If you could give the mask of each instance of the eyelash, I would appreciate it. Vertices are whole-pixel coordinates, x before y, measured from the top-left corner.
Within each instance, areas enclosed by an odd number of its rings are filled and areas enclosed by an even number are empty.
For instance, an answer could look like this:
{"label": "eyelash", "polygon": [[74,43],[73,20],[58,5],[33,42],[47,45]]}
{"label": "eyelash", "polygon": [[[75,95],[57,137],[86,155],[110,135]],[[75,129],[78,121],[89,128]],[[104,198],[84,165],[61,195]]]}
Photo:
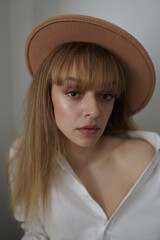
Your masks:
{"label": "eyelash", "polygon": [[[96,94],[98,99],[102,100],[103,101],[109,101],[113,99],[114,98],[116,98],[116,94],[115,93],[103,92],[102,93],[98,93]],[[67,91],[66,94],[67,95],[72,98],[77,99],[78,99],[84,94],[77,90],[69,90],[71,91]]]}
{"label": "eyelash", "polygon": [[[81,94],[81,92],[76,90],[71,90],[73,91],[68,91],[66,94],[71,97],[74,98],[78,98]],[[74,96],[77,95],[78,94],[78,96]]]}
{"label": "eyelash", "polygon": [[104,93],[100,93],[98,94],[100,99],[102,99],[104,101],[109,101],[116,98],[116,94],[114,93],[102,92]]}

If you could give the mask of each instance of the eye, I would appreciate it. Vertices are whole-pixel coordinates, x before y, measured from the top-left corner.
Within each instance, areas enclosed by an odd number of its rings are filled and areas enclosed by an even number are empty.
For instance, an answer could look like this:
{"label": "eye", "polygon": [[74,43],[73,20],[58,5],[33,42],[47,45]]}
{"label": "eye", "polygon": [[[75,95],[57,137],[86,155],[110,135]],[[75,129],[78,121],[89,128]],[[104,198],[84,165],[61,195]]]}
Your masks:
{"label": "eye", "polygon": [[79,98],[81,94],[80,91],[76,90],[70,90],[69,92],[68,90],[66,94],[70,97],[73,98]]}
{"label": "eye", "polygon": [[116,94],[112,93],[104,92],[100,92],[102,93],[98,93],[98,98],[105,101],[109,101],[116,98]]}

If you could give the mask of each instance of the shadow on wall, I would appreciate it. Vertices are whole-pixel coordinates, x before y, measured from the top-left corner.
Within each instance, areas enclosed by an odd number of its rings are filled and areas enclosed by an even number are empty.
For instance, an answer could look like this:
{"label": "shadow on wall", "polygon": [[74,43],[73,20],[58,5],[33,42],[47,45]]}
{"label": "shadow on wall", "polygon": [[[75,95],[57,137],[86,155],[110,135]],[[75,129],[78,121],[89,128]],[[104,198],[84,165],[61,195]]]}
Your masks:
{"label": "shadow on wall", "polygon": [[2,203],[4,205],[1,205],[3,209],[2,208],[1,215],[1,228],[2,230],[0,232],[0,239],[7,240],[19,240],[21,239],[23,235],[23,231],[20,227],[19,223],[14,220],[11,215],[11,213],[9,209],[6,209],[9,203],[7,202],[4,203],[6,204]]}
{"label": "shadow on wall", "polygon": [[0,22],[4,24],[0,24],[0,32],[2,33],[0,39],[0,58],[1,56],[0,63],[0,101],[0,194],[0,223],[1,221],[0,228],[0,240],[17,240],[21,239],[22,231],[19,227],[15,220],[11,217],[11,211],[9,205],[7,193],[5,181],[5,166],[6,154],[8,150],[8,146],[10,145],[12,138],[12,110],[11,89],[12,83],[10,79],[9,71],[10,65],[10,55],[9,48],[10,44],[9,41],[10,37],[9,30],[9,1],[0,1]]}
{"label": "shadow on wall", "polygon": [[[20,240],[23,234],[23,230],[20,227],[18,222],[14,220],[14,219],[12,216],[12,212],[9,206],[10,206],[6,189],[5,178],[5,169],[2,170],[4,170],[2,175],[0,176],[1,180],[0,183],[2,184],[1,187],[0,206],[1,226],[0,235],[0,239],[5,240]],[[4,152],[0,151],[0,159],[2,160],[1,163],[3,163],[5,159],[5,154]]]}

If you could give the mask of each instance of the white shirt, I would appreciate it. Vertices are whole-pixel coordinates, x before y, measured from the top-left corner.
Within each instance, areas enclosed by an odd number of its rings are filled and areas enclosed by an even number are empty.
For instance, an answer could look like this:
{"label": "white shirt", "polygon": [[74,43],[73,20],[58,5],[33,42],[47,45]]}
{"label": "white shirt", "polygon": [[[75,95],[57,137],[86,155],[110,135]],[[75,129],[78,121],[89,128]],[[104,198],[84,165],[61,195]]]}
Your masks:
{"label": "white shirt", "polygon": [[[25,233],[23,240],[102,240],[160,240],[160,136],[155,133],[139,131],[131,131],[127,134],[133,138],[139,138],[144,139],[152,144],[156,152],[154,158],[122,201],[110,219],[108,220],[106,215],[103,210],[93,198],[89,194],[74,172],[65,158],[63,157],[58,161],[61,167],[60,172],[61,180],[57,189],[53,185],[50,196],[51,202],[49,209],[49,213],[45,219],[41,209],[39,211],[39,215],[36,220],[25,223],[22,223]],[[24,220],[22,208],[18,207],[15,213],[15,218],[19,221],[23,222]]]}

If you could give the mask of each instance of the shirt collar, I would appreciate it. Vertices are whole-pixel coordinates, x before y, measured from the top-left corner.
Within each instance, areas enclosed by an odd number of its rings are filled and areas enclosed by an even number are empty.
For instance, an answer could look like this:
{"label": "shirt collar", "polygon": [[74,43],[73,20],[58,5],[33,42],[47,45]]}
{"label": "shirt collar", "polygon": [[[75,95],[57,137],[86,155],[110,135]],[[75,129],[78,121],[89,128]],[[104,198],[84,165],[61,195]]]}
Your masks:
{"label": "shirt collar", "polygon": [[[138,130],[134,130],[136,131],[127,131],[125,135],[126,135],[131,138],[138,139],[142,139],[148,142],[155,148],[156,152],[156,153],[160,151],[160,135],[154,132],[144,131]],[[60,159],[57,159],[58,162],[63,170],[64,170],[71,176],[79,182],[82,183],[80,179],[79,179],[74,171],[63,154],[62,153]]]}

